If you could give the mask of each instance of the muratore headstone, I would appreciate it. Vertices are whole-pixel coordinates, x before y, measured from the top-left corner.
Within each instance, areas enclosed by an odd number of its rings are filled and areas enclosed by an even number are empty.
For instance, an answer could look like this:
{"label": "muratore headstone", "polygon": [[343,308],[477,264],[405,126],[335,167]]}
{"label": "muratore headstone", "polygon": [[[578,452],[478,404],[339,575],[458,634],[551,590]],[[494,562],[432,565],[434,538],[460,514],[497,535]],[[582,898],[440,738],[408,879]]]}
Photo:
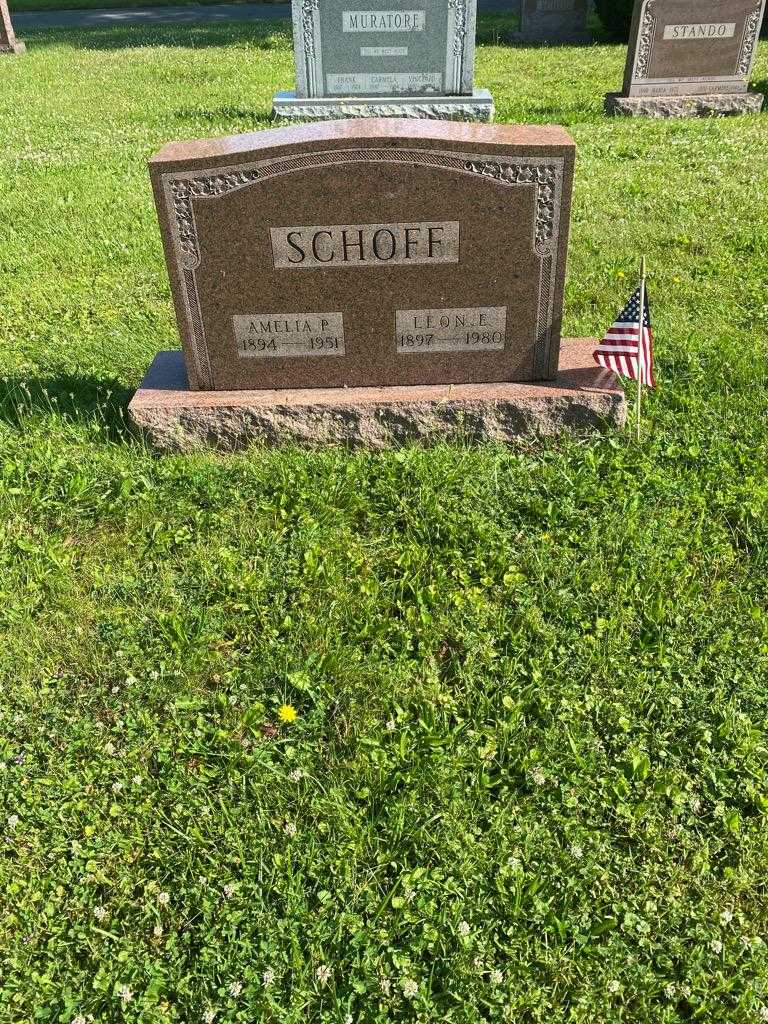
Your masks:
{"label": "muratore headstone", "polygon": [[763,94],[749,91],[749,83],[766,0],[636,0],[634,11],[623,93],[607,96],[607,109],[613,113],[674,116],[741,113],[761,110]]}
{"label": "muratore headstone", "polygon": [[561,43],[582,43],[588,41],[589,37],[587,26],[588,0],[522,0],[520,29],[515,38],[523,42],[556,44]]}
{"label": "muratore headstone", "polygon": [[0,0],[0,55],[5,54],[18,54],[24,52],[26,48],[24,43],[16,39],[11,21],[7,0]]}
{"label": "muratore headstone", "polygon": [[[286,436],[311,443],[343,439],[375,444],[409,436],[460,432],[462,412],[481,417],[488,435],[501,439],[521,433],[622,418],[622,392],[591,362],[591,350],[568,343],[568,384],[560,380],[561,326],[575,146],[563,128],[447,123],[432,120],[364,119],[298,126],[221,139],[170,144],[151,160],[150,170],[184,355],[162,353],[131,405],[132,418],[161,446],[186,447],[198,440],[233,448],[249,438]],[[526,391],[528,382],[551,382]]]}
{"label": "muratore headstone", "polygon": [[398,116],[487,121],[493,118],[493,102],[488,90],[474,90],[475,25],[477,0],[362,0],[292,0],[296,81],[296,92],[278,94],[274,100],[274,114],[284,118],[315,120],[360,116]]}

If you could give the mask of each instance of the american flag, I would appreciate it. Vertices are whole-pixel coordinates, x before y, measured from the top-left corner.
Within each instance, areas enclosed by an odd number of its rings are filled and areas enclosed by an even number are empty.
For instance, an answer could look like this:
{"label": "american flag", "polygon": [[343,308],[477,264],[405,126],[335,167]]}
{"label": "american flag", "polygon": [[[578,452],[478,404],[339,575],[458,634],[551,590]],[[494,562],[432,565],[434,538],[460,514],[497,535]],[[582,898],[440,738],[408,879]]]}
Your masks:
{"label": "american flag", "polygon": [[650,387],[656,387],[653,365],[653,346],[649,304],[646,291],[644,306],[642,344],[640,344],[640,298],[641,290],[639,286],[617,319],[609,329],[594,354],[594,359],[599,365],[635,380],[640,379],[642,383]]}

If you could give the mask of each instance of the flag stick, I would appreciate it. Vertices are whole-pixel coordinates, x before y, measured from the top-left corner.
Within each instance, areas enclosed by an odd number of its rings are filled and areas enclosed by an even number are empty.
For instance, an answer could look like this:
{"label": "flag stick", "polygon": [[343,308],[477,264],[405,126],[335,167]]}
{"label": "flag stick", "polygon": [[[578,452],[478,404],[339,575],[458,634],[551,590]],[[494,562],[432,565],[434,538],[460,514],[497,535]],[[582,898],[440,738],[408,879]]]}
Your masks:
{"label": "flag stick", "polygon": [[641,441],[641,419],[644,360],[644,331],[646,276],[646,261],[643,255],[640,265],[639,329],[638,340],[638,357],[637,361],[638,371],[636,402],[636,426],[637,440]]}

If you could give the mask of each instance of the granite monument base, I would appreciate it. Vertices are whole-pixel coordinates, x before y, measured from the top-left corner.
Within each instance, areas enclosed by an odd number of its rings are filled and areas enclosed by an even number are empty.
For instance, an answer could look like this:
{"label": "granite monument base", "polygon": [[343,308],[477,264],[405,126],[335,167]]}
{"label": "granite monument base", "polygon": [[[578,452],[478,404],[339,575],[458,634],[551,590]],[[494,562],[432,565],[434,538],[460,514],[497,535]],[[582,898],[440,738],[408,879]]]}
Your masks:
{"label": "granite monument base", "polygon": [[182,352],[160,351],[128,407],[130,421],[151,447],[158,450],[185,451],[206,448],[232,452],[253,443],[275,445],[290,443],[310,447],[332,444],[381,449],[412,441],[426,443],[449,440],[509,442],[522,437],[554,435],[566,431],[592,431],[624,425],[627,415],[625,394],[615,374],[595,365],[591,354],[598,343],[593,339],[563,339],[560,370],[555,381],[531,384],[504,383],[350,388],[229,391],[189,391]]}
{"label": "granite monument base", "polygon": [[294,92],[280,92],[274,98],[272,116],[293,121],[317,121],[350,118],[391,117],[420,118],[457,121],[492,122],[495,112],[492,94],[487,89],[475,89],[471,95],[344,97],[298,97]]}
{"label": "granite monument base", "polygon": [[765,98],[761,92],[749,91],[740,93],[675,96],[630,97],[615,93],[609,93],[605,98],[605,111],[609,116],[641,116],[659,118],[703,117],[712,116],[728,116],[761,112]]}

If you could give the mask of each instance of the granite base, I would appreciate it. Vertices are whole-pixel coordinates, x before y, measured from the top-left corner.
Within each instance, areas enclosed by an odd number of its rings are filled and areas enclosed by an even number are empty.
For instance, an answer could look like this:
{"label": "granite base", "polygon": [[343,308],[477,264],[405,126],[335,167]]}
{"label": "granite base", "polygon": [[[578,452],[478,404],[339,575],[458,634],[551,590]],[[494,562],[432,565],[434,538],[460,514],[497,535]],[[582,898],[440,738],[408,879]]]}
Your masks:
{"label": "granite base", "polygon": [[476,89],[472,95],[460,96],[398,96],[331,98],[325,97],[301,98],[290,92],[279,93],[274,97],[272,116],[285,120],[316,121],[348,118],[389,117],[422,118],[444,120],[491,122],[496,114],[491,93],[485,89]]}
{"label": "granite base", "polygon": [[183,354],[179,351],[160,352],[129,405],[129,420],[150,446],[158,450],[187,451],[208,448],[232,452],[253,443],[276,445],[286,443],[315,447],[331,444],[381,449],[412,441],[426,443],[451,440],[509,442],[523,437],[555,435],[565,431],[592,431],[623,426],[627,417],[625,394],[615,374],[596,366],[591,355],[597,343],[594,339],[564,339],[561,348],[561,368],[555,381],[531,384],[504,383],[371,388],[300,389],[215,392],[189,391]]}
{"label": "granite base", "polygon": [[729,94],[717,94],[677,96],[629,97],[614,93],[608,94],[605,98],[605,112],[613,116],[640,116],[660,118],[702,117],[711,116],[728,116],[760,112],[763,106],[764,96],[761,92],[750,91],[745,93]]}
{"label": "granite base", "polygon": [[14,40],[14,42],[0,44],[0,55],[9,55],[14,54],[19,55],[25,53],[27,45],[19,40]]}

